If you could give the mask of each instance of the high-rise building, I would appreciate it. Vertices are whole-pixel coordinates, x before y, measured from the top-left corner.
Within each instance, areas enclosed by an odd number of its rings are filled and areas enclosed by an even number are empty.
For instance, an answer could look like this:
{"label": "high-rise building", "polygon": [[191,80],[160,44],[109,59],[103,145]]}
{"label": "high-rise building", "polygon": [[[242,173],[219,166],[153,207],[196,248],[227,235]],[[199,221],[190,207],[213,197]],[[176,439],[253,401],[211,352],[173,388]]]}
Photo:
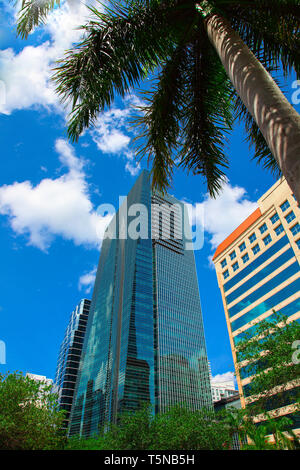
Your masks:
{"label": "high-rise building", "polygon": [[64,426],[67,427],[73,399],[74,392],[82,350],[91,301],[87,299],[82,299],[71,314],[68,325],[66,329],[64,338],[61,344],[58,359],[53,390],[58,394],[58,400],[61,409],[65,411],[65,419]]}
{"label": "high-rise building", "polygon": [[212,398],[213,404],[219,400],[238,395],[238,391],[235,388],[235,384],[233,378],[227,377],[221,377],[217,376],[213,377],[211,371],[211,364],[208,360],[209,373],[211,388]]}
{"label": "high-rise building", "polygon": [[229,381],[222,382],[218,382],[212,381],[211,384],[212,395],[212,399],[214,403],[222,399],[223,399],[238,395],[238,391],[235,388],[235,386],[234,381],[228,380]]}
{"label": "high-rise building", "polygon": [[27,372],[25,376],[37,382],[41,382],[43,384],[47,387],[50,386],[48,387],[52,386],[53,382],[53,380],[45,376],[31,373]]}
{"label": "high-rise building", "polygon": [[[246,368],[239,373],[236,354],[236,347],[245,336],[245,332],[254,336],[260,321],[264,319],[272,320],[274,316],[274,311],[288,316],[290,321],[300,321],[300,211],[296,201],[286,181],[282,178],[272,186],[258,201],[258,208],[217,247],[213,260],[215,265],[218,282],[221,292],[235,365],[238,385],[242,406],[251,402],[251,378]],[[283,407],[275,412],[277,416],[290,415],[292,419],[297,420],[296,416],[290,414],[291,407]],[[300,423],[295,423],[296,427],[300,427]]]}
{"label": "high-rise building", "polygon": [[101,251],[92,300],[83,352],[70,421],[69,434],[91,435],[107,422],[116,421],[118,415],[124,411],[136,410],[143,403],[151,403],[156,413],[167,409],[170,405],[181,403],[193,409],[212,406],[207,357],[197,277],[193,251],[187,243],[191,241],[185,205],[169,195],[152,192],[149,173],[143,171],[106,230]]}

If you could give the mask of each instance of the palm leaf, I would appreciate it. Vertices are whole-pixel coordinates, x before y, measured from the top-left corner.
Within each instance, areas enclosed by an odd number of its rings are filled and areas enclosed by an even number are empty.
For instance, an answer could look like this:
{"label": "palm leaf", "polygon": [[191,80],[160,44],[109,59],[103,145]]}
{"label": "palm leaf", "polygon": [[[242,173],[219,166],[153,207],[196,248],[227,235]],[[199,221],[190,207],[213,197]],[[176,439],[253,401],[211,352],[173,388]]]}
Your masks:
{"label": "palm leaf", "polygon": [[265,1],[256,2],[252,2],[252,6],[242,6],[233,8],[230,15],[233,28],[238,31],[242,39],[259,59],[263,59],[265,64],[281,66],[286,77],[293,68],[300,77],[300,4],[299,0],[284,1],[277,1],[269,3]]}
{"label": "palm leaf", "polygon": [[185,98],[185,93],[184,70],[187,65],[187,61],[186,46],[182,45],[177,47],[171,57],[167,60],[156,81],[151,91],[144,92],[143,97],[145,102],[150,103],[143,108],[140,108],[142,115],[134,120],[134,125],[139,127],[139,135],[133,142],[143,142],[136,148],[138,157],[148,156],[148,162],[152,161],[152,183],[154,188],[158,188],[162,191],[166,190],[170,185],[174,164],[174,153],[179,145],[180,125]]}
{"label": "palm leaf", "polygon": [[138,4],[128,7],[115,2],[113,12],[107,11],[101,13],[92,9],[93,13],[97,16],[97,21],[90,21],[83,29],[86,35],[85,39],[72,50],[68,51],[65,57],[58,64],[54,78],[57,85],[57,91],[63,100],[67,100],[71,95],[73,99],[73,107],[68,132],[71,139],[76,140],[84,128],[94,123],[99,112],[110,106],[116,94],[123,96],[152,70],[153,70],[172,48],[172,43],[168,26],[159,3],[152,1],[150,7],[141,8]]}
{"label": "palm leaf", "polygon": [[19,16],[17,24],[17,34],[23,38],[27,38],[30,33],[32,32],[35,27],[45,23],[47,17],[50,11],[54,9],[56,6],[60,6],[60,0],[22,0],[21,8],[19,12]]}
{"label": "palm leaf", "polygon": [[232,90],[231,85],[221,64],[215,52],[205,35],[195,38],[189,52],[190,62],[187,77],[187,95],[183,121],[183,146],[180,153],[181,161],[180,165],[196,174],[200,174],[205,177],[209,193],[213,198],[219,192],[225,180],[223,169],[229,165],[223,149],[227,141],[226,135],[232,126],[232,113],[230,101]]}

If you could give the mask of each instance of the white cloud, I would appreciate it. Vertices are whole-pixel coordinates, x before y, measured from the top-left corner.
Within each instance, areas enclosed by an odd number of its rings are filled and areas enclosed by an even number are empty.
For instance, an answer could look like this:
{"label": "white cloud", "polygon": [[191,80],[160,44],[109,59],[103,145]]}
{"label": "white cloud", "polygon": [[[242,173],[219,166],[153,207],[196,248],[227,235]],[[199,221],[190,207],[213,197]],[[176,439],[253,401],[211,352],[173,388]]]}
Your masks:
{"label": "white cloud", "polygon": [[[40,107],[53,109],[57,112],[63,112],[63,108],[54,90],[55,86],[50,80],[54,61],[62,57],[65,50],[71,47],[72,43],[77,42],[80,38],[82,32],[77,29],[80,25],[84,24],[90,13],[86,5],[79,1],[75,0],[69,0],[62,3],[61,7],[56,9],[49,14],[46,25],[41,30],[49,35],[49,39],[45,40],[36,46],[25,46],[21,51],[17,52],[10,48],[4,50],[0,50],[0,65],[1,79],[5,82],[6,91],[5,102],[0,104],[0,112],[8,114],[17,109],[22,109]],[[90,0],[88,4],[95,4],[95,0]]]}
{"label": "white cloud", "polygon": [[50,63],[54,57],[52,47],[48,41],[37,47],[27,46],[17,54],[11,48],[0,51],[0,66],[5,71],[2,75],[6,88],[5,100],[0,107],[0,111],[5,114],[10,114],[13,110],[17,110],[39,106],[47,108],[58,106],[58,100],[55,94],[53,85],[50,81]]}
{"label": "white cloud", "polygon": [[110,130],[101,128],[101,131],[98,127],[97,134],[93,139],[97,145],[98,149],[105,153],[119,153],[123,149],[127,147],[130,141],[129,137],[119,131],[115,129]]}
{"label": "white cloud", "polygon": [[89,294],[93,288],[96,276],[97,267],[95,266],[91,271],[84,274],[79,278],[78,287],[79,290],[84,290],[85,293]]}
{"label": "white cloud", "polygon": [[111,219],[111,214],[99,217],[89,197],[89,189],[83,170],[84,162],[76,157],[72,148],[65,140],[57,139],[55,146],[56,150],[59,154],[59,159],[68,169],[67,173],[55,179],[46,178],[34,187],[30,181],[18,182],[0,187],[0,214],[7,216],[12,230],[18,235],[25,235],[28,239],[28,244],[33,245],[43,250],[47,250],[55,236],[59,236],[72,241],[77,245],[83,244],[93,247],[99,247],[106,227]]}
{"label": "white cloud", "polygon": [[91,132],[91,135],[98,148],[105,153],[119,153],[122,151],[126,151],[131,138],[128,134],[133,133],[128,127],[128,120],[132,115],[137,103],[141,103],[138,97],[133,94],[128,94],[120,105],[120,107],[113,106],[108,110],[100,114]]}
{"label": "white cloud", "polygon": [[125,170],[129,172],[131,175],[132,176],[137,176],[138,172],[139,173],[141,166],[140,168],[140,164],[133,164],[129,161],[128,160],[125,166]]}
{"label": "white cloud", "polygon": [[132,176],[136,176],[139,172],[141,168],[140,163],[135,161],[134,154],[131,152],[126,152],[125,155],[127,162],[125,166],[125,170],[129,172],[131,175]]}
{"label": "white cloud", "polygon": [[210,242],[213,249],[214,249],[255,210],[258,208],[257,203],[249,200],[245,189],[239,186],[233,186],[228,182],[224,184],[223,189],[219,196],[215,199],[210,198],[207,193],[203,202],[197,203],[199,207],[199,214],[203,216],[203,221],[196,213],[194,204],[192,207],[188,204],[189,214],[193,224],[197,223],[202,224],[204,220],[204,231],[210,235]]}
{"label": "white cloud", "polygon": [[234,372],[229,371],[221,374],[217,374],[211,378],[211,382],[212,384],[216,383],[233,382],[235,383],[236,381],[235,377]]}
{"label": "white cloud", "polygon": [[[0,73],[1,77],[0,84],[0,113],[11,114],[14,110],[29,109],[43,109],[60,114],[65,117],[70,107],[61,104],[55,90],[55,84],[51,81],[52,71],[56,60],[63,57],[65,50],[69,49],[74,43],[79,41],[82,33],[78,28],[92,15],[85,4],[78,0],[64,0],[61,5],[49,14],[45,26],[38,29],[42,34],[36,37],[37,45],[26,46],[17,52],[11,48],[0,50]],[[137,175],[140,168],[139,164],[134,164],[133,159],[127,157],[129,145],[133,131],[128,128],[128,119],[132,116],[134,109],[144,104],[140,98],[132,93],[128,93],[120,103],[119,107],[113,106],[108,110],[100,114],[95,125],[88,133],[101,152],[107,154],[125,154],[126,170],[133,176]],[[16,9],[10,8],[11,21],[16,21]],[[87,4],[94,5],[99,9],[101,5],[95,0],[87,0]]]}
{"label": "white cloud", "polygon": [[59,155],[59,159],[63,165],[67,167],[72,174],[79,177],[83,176],[84,161],[79,158],[75,155],[73,147],[64,139],[57,139],[55,143],[55,149]]}

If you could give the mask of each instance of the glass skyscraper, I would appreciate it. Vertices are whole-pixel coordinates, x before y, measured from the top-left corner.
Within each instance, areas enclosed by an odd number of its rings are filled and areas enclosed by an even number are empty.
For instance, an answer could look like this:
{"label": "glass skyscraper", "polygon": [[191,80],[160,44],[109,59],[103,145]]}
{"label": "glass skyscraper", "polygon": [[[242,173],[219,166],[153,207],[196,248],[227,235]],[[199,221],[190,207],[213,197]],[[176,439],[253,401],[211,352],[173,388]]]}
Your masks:
{"label": "glass skyscraper", "polygon": [[105,422],[116,420],[119,413],[138,409],[142,403],[151,403],[156,413],[165,410],[171,405],[178,403],[184,404],[195,410],[205,406],[212,407],[208,365],[197,277],[193,250],[186,248],[186,242],[191,240],[185,206],[173,197],[152,192],[149,173],[144,170],[106,230],[102,246],[93,295],[70,421],[69,435],[80,434],[86,436],[96,433]]}
{"label": "glass skyscraper", "polygon": [[73,399],[74,392],[84,339],[91,301],[87,299],[82,299],[71,314],[68,325],[65,332],[64,338],[61,344],[58,359],[53,390],[54,392],[58,394],[58,398],[60,409],[65,411],[65,416],[64,427],[67,427]]}

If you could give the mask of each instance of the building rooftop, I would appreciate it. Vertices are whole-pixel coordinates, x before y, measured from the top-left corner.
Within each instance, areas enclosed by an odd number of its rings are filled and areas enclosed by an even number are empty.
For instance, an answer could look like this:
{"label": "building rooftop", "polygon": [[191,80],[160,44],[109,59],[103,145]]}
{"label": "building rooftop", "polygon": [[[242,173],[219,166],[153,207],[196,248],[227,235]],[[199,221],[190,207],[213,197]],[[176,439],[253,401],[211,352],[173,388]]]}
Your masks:
{"label": "building rooftop", "polygon": [[215,253],[213,257],[213,261],[216,258],[227,248],[244,232],[262,215],[260,208],[258,208],[233,231],[217,248]]}

